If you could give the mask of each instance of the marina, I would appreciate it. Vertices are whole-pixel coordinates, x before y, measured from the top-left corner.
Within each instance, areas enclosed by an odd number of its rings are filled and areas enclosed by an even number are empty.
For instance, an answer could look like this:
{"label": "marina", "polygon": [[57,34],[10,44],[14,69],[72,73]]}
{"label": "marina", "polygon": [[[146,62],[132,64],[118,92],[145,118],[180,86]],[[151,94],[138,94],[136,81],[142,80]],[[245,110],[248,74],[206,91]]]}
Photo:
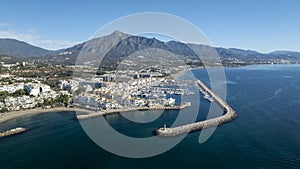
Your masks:
{"label": "marina", "polygon": [[196,83],[199,87],[201,92],[204,94],[204,98],[210,101],[215,101],[218,105],[219,106],[223,108],[225,113],[222,116],[207,120],[188,124],[176,127],[171,128],[167,128],[164,124],[164,127],[155,130],[155,134],[159,136],[168,137],[175,136],[195,131],[218,126],[231,121],[235,119],[237,115],[236,111],[225,101],[210,89],[202,82],[199,80],[197,80]]}
{"label": "marina", "polygon": [[95,117],[97,117],[109,114],[118,113],[134,111],[138,111],[155,110],[176,110],[183,109],[191,105],[191,103],[190,102],[186,102],[178,106],[153,106],[149,107],[147,106],[135,107],[129,108],[117,109],[113,109],[98,111],[94,113],[85,114],[81,115],[77,115],[77,119],[80,120],[87,119]]}
{"label": "marina", "polygon": [[[228,79],[234,79],[238,76],[242,78],[234,80],[237,84],[227,84],[227,102],[239,115],[237,119],[216,129],[214,133],[205,143],[199,144],[198,139],[201,131],[193,132],[185,137],[180,144],[176,146],[170,151],[161,155],[157,158],[148,158],[135,160],[116,156],[99,147],[86,135],[79,122],[75,118],[74,109],[57,109],[55,113],[52,109],[46,109],[51,113],[41,113],[30,116],[26,115],[22,118],[14,119],[1,123],[1,132],[18,127],[25,127],[28,131],[10,137],[0,138],[1,151],[0,168],[28,168],[35,169],[70,168],[74,169],[87,168],[103,168],[112,165],[106,168],[118,168],[123,165],[125,169],[132,169],[138,166],[145,169],[152,169],[153,165],[148,164],[153,163],[158,168],[199,168],[199,159],[201,159],[201,168],[223,168],[227,169],[238,168],[299,168],[299,153],[294,148],[300,146],[299,137],[300,124],[299,103],[294,99],[299,97],[300,71],[299,67],[276,68],[277,74],[269,70],[274,68],[259,67],[231,68],[225,68]],[[104,119],[122,134],[132,137],[152,137],[153,126],[162,127],[165,123],[169,128],[179,112],[174,110],[167,112],[151,123],[140,124],[132,122],[125,126],[123,121],[128,121],[120,114],[116,113]],[[209,109],[210,101],[203,100],[203,96],[200,92],[202,101],[199,110],[204,116],[198,117],[196,121],[201,121],[205,118],[205,114]],[[102,140],[109,142],[116,141],[111,133],[99,133]],[[210,80],[205,77],[205,70],[194,70],[202,82]],[[279,88],[283,89],[276,99],[268,100]],[[262,84],[252,80],[260,75]],[[159,137],[159,140],[168,142],[169,137]],[[286,101],[286,106],[282,108],[282,100]],[[289,79],[284,76],[288,74],[294,78]],[[127,113],[132,114],[137,114],[142,112]],[[155,110],[148,113],[155,114]],[[288,84],[290,88],[284,89]],[[189,107],[181,113],[188,111]],[[267,102],[257,103],[263,100]],[[24,157],[28,162],[24,163]],[[244,71],[249,69],[254,71]]]}

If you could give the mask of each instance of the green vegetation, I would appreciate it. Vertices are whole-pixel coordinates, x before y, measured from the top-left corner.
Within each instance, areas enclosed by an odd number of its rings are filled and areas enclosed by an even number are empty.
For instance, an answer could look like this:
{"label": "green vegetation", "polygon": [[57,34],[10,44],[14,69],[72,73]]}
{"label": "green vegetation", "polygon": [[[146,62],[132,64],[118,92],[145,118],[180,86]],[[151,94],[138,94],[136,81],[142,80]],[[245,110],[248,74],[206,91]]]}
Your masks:
{"label": "green vegetation", "polygon": [[59,97],[54,99],[50,99],[44,100],[45,101],[41,104],[38,104],[38,107],[47,106],[62,105],[63,105],[67,106],[68,104],[69,96],[65,95],[60,95]]}
{"label": "green vegetation", "polygon": [[68,105],[69,97],[70,96],[64,95],[60,95],[59,97],[55,99],[56,104],[57,103],[61,103],[65,105],[66,107]]}
{"label": "green vegetation", "polygon": [[9,94],[7,91],[0,91],[0,101],[3,102],[6,97],[10,95]]}
{"label": "green vegetation", "polygon": [[50,100],[44,100],[43,104],[41,105],[45,107],[46,106],[53,106],[54,104],[54,100],[52,99],[48,99]]}
{"label": "green vegetation", "polygon": [[1,81],[1,83],[12,84],[13,84],[13,82],[11,78],[2,78]]}
{"label": "green vegetation", "polygon": [[9,96],[16,97],[17,97],[21,96],[26,95],[26,91],[24,89],[20,89],[15,92],[13,93],[10,93],[6,91],[0,91],[0,101],[5,101],[3,100]]}
{"label": "green vegetation", "polygon": [[8,112],[8,109],[4,107],[2,109],[1,107],[0,113],[3,113]]}
{"label": "green vegetation", "polygon": [[26,95],[26,91],[24,89],[20,89],[18,90],[12,94],[12,96],[17,97],[21,96]]}
{"label": "green vegetation", "polygon": [[43,83],[48,85],[52,88],[58,87],[58,81],[56,80],[47,80]]}

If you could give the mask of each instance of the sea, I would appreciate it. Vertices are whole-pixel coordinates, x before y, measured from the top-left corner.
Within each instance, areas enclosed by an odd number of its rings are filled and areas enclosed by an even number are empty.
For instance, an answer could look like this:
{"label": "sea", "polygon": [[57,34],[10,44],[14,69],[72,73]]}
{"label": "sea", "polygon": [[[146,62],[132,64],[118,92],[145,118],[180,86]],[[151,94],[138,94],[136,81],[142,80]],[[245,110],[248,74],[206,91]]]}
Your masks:
{"label": "sea", "polygon": [[[29,130],[21,134],[0,139],[0,169],[104,169],[165,169],[169,168],[178,169],[186,168],[193,169],[216,169],[220,168],[231,169],[271,169],[275,168],[282,169],[300,168],[300,65],[253,65],[237,68],[224,68],[227,87],[227,102],[238,112],[238,117],[232,121],[216,128],[215,132],[203,143],[199,143],[199,137],[200,131],[190,133],[179,143],[167,152],[155,156],[144,158],[132,158],[120,156],[107,151],[99,146],[86,134],[79,121],[75,119],[76,114],[72,112],[54,112],[20,117],[0,124],[0,131],[21,126]],[[170,126],[179,113],[175,110],[167,110],[153,122],[147,123],[138,123],[130,121],[120,114],[105,115],[105,120],[117,131],[129,136],[152,137],[152,131],[166,123]],[[195,77],[210,85],[206,69],[196,69],[192,71]],[[210,106],[210,102],[201,99],[198,120],[203,119]],[[143,114],[145,117],[157,112],[150,111]],[[129,112],[133,116],[141,112]],[[110,137],[107,133],[104,137]]]}

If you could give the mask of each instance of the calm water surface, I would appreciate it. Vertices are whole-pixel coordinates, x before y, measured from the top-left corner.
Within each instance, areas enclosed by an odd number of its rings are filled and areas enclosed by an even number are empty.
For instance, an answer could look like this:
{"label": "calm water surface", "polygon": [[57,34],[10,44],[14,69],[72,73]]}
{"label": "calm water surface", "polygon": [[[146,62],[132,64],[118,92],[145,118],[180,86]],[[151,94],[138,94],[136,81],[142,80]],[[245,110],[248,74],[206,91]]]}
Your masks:
{"label": "calm water surface", "polygon": [[[251,66],[240,68],[229,68],[225,70],[227,81],[228,92],[227,100],[238,113],[238,118],[232,122],[218,127],[213,135],[203,144],[198,143],[199,132],[191,133],[179,144],[169,151],[158,156],[142,159],[133,159],[116,156],[98,147],[85,133],[76,119],[74,113],[66,112],[49,113],[32,116],[23,117],[0,124],[0,131],[19,126],[28,128],[27,132],[15,136],[0,139],[0,169],[18,168],[45,169],[62,168],[66,169],[115,168],[131,169],[136,168],[164,168],[226,168],[230,169],[237,168],[300,168],[300,65],[280,65],[264,66]],[[139,135],[143,137],[151,136],[151,132],[154,128],[161,127],[163,123],[172,124],[178,112],[169,110],[153,122],[145,124],[138,124],[129,121],[119,114],[106,116],[107,121],[117,130],[128,135]],[[209,107],[209,102],[201,101],[199,120],[203,119]],[[205,70],[194,70],[195,76],[209,84]]]}

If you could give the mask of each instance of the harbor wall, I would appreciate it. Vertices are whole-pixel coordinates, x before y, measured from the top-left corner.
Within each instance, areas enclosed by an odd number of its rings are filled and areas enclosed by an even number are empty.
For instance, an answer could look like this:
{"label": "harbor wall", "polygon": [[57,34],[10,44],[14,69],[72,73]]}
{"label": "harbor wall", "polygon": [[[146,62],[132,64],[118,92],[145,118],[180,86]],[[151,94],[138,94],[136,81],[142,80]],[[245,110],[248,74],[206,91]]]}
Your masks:
{"label": "harbor wall", "polygon": [[218,105],[219,106],[227,112],[222,116],[207,120],[188,124],[176,127],[170,128],[160,128],[155,130],[155,133],[159,136],[168,137],[175,136],[195,131],[218,126],[231,121],[235,119],[237,115],[236,111],[225,101],[210,89],[202,82],[199,80],[195,81],[199,87],[213,97],[214,100]]}
{"label": "harbor wall", "polygon": [[177,110],[185,108],[191,105],[191,103],[190,102],[186,102],[179,106],[155,106],[147,107],[149,106],[134,107],[130,108],[116,109],[112,109],[106,110],[96,111],[93,113],[85,114],[81,115],[77,115],[77,119],[82,120],[105,115],[109,114],[118,113],[127,112],[149,110]]}

